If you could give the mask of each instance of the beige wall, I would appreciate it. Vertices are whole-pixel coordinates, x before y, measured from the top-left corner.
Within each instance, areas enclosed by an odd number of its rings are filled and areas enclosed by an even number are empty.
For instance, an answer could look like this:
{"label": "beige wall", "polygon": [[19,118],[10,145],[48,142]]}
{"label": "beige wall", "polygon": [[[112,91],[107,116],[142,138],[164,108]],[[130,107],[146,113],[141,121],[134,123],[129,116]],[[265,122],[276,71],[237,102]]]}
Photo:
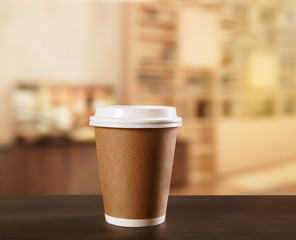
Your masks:
{"label": "beige wall", "polygon": [[13,130],[11,123],[9,93],[13,85],[20,80],[27,81],[70,83],[90,83],[119,85],[121,73],[122,35],[122,7],[120,3],[94,2],[61,2],[16,1],[10,1],[0,2],[0,128],[0,145],[12,142]]}
{"label": "beige wall", "polygon": [[278,161],[288,159],[296,156],[296,117],[284,117],[280,118],[261,119],[247,120],[219,120],[217,127],[217,169],[219,173],[225,173],[242,169],[254,166],[258,166],[273,161]]}

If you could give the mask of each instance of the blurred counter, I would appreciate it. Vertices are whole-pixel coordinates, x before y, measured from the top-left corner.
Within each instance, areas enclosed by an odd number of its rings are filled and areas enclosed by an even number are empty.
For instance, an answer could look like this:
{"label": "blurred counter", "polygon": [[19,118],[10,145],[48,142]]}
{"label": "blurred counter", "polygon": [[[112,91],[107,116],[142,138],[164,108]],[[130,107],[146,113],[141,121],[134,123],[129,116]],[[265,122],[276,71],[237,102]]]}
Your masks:
{"label": "blurred counter", "polygon": [[64,141],[59,143],[41,143],[37,144],[16,146],[4,151],[0,152],[0,194],[98,194],[100,190],[98,169],[97,165],[95,143],[77,143]]}
{"label": "blurred counter", "polygon": [[[24,144],[12,147],[8,149],[0,151],[0,194],[100,194],[99,174],[96,153],[95,142],[74,142],[64,139],[49,139],[45,141],[33,144]],[[172,187],[181,187],[185,184],[186,178],[186,144],[181,142],[177,144],[175,161],[172,179]]]}

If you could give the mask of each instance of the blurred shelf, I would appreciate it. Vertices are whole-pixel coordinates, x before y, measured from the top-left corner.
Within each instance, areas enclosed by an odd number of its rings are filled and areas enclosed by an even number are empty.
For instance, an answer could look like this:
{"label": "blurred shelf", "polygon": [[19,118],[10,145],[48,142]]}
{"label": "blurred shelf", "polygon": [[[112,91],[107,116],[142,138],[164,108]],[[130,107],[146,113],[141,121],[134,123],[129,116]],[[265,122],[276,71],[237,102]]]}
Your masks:
{"label": "blurred shelf", "polygon": [[143,12],[152,12],[150,11],[157,12],[164,12],[164,13],[173,15],[177,14],[177,11],[175,7],[171,7],[171,5],[169,4],[162,4],[155,2],[153,3],[145,3],[138,5],[138,9],[136,10],[139,10]]}
{"label": "blurred shelf", "polygon": [[174,67],[167,64],[158,65],[146,64],[142,64],[139,66],[139,70],[144,71],[156,71],[167,72],[171,72],[175,70]]}
{"label": "blurred shelf", "polygon": [[172,95],[168,93],[162,93],[156,92],[152,93],[152,92],[148,94],[146,93],[142,93],[142,96],[141,94],[140,99],[149,101],[150,100],[168,100],[172,99]]}
{"label": "blurred shelf", "polygon": [[207,90],[203,90],[197,89],[196,92],[192,92],[195,91],[191,89],[191,92],[187,92],[185,91],[182,93],[178,93],[176,96],[177,99],[180,100],[202,100],[212,99],[213,90],[209,89]]}
{"label": "blurred shelf", "polygon": [[177,28],[176,23],[173,22],[173,23],[157,20],[152,20],[153,19],[149,20],[144,20],[140,21],[140,25],[144,27],[153,27],[162,29],[175,30]]}
{"label": "blurred shelf", "polygon": [[[187,141],[189,145],[196,146],[195,158],[202,159],[198,164],[204,161],[214,163],[216,155],[208,159],[204,155],[210,155],[216,145],[214,138],[217,131],[217,122],[223,119],[238,119],[245,120],[270,118],[296,114],[296,88],[294,79],[296,75],[295,58],[289,49],[280,48],[277,39],[272,40],[275,24],[266,23],[264,19],[268,13],[264,12],[266,7],[246,1],[239,3],[229,1],[218,3],[213,8],[201,3],[207,1],[191,1],[187,4],[172,4],[168,1],[161,1],[157,3],[139,4],[129,22],[136,30],[130,32],[129,37],[130,57],[132,64],[128,65],[130,73],[127,78],[130,85],[131,104],[135,103],[134,99],[142,99],[144,103],[163,104],[170,104],[176,107],[178,112],[183,118],[183,126],[178,131],[178,136]],[[215,57],[214,63],[196,66],[188,60],[188,64],[183,58],[180,34],[184,34],[182,27],[182,5],[188,9],[196,10],[196,15],[201,14],[217,15],[214,29],[217,33],[219,51],[220,55]],[[249,67],[252,62],[251,53],[261,51],[264,59],[266,53],[275,52],[280,59],[280,70],[281,81],[272,86],[264,86],[265,80],[258,84],[252,82]],[[144,91],[147,81],[142,81],[137,77],[139,72],[145,73],[154,73],[157,80],[157,74],[161,75],[161,81],[152,82],[148,91]],[[291,36],[279,39],[281,45],[292,46]],[[281,35],[286,35],[291,31],[292,23]],[[161,93],[156,88],[170,89],[170,92]],[[258,19],[253,19],[253,10],[258,12]],[[195,24],[189,21],[187,27],[195,28]],[[209,144],[209,147],[197,148],[205,143]],[[163,62],[162,58],[169,58],[170,63]],[[193,182],[197,179],[190,175],[189,180]],[[189,48],[186,53],[189,57],[191,49]],[[197,34],[204,34],[203,28]],[[256,68],[257,72],[261,68],[260,64]],[[196,173],[204,170],[196,168]],[[192,56],[191,61],[195,60],[197,56]],[[266,72],[267,76],[268,72],[272,68],[267,68]],[[191,33],[189,29],[188,34],[189,38]],[[187,43],[194,45],[193,41]]]}
{"label": "blurred shelf", "polygon": [[146,41],[152,41],[168,43],[175,43],[177,40],[178,39],[174,36],[169,36],[151,35],[144,33],[140,34],[139,35],[139,39]]}

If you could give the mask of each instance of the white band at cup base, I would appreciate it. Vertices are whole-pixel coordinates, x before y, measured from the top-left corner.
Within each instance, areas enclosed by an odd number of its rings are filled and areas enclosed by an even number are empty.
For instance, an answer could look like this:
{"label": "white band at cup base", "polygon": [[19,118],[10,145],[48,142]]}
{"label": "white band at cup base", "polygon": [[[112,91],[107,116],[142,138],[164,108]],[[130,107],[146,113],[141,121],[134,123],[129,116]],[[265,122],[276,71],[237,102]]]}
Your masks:
{"label": "white band at cup base", "polygon": [[148,219],[130,219],[118,218],[110,216],[106,214],[105,215],[105,220],[110,224],[118,226],[127,227],[146,227],[151,226],[158,225],[164,222],[165,220],[165,216],[167,215],[164,215],[160,217]]}

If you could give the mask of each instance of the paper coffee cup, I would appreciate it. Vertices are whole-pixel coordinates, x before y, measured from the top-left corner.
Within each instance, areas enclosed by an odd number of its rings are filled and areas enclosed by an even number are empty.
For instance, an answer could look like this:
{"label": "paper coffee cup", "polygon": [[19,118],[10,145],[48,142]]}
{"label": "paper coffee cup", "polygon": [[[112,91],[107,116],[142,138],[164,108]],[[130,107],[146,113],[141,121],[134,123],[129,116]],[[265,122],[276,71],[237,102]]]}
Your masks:
{"label": "paper coffee cup", "polygon": [[163,223],[165,219],[173,162],[177,131],[177,127],[182,125],[182,119],[177,116],[175,107],[155,106],[104,106],[102,107],[97,107],[95,115],[90,118],[90,125],[95,127],[95,131],[98,161],[99,165],[101,186],[104,204],[105,218],[108,223],[119,226],[130,227],[141,227],[157,225]]}

